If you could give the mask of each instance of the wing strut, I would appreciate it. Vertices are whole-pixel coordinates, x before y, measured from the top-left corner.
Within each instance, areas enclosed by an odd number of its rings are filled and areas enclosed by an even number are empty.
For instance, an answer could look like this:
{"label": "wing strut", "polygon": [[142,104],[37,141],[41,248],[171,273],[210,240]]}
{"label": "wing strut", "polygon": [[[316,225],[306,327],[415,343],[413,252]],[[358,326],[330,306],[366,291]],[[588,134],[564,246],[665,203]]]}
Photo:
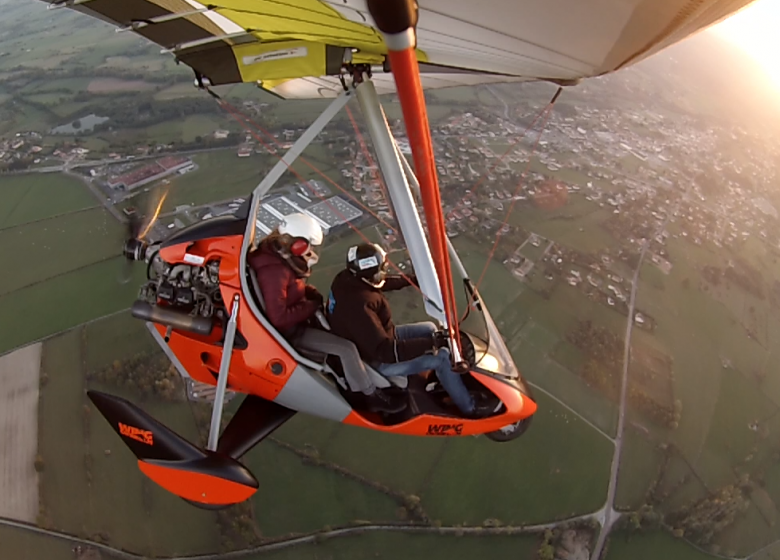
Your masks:
{"label": "wing strut", "polygon": [[457,365],[462,363],[455,294],[452,280],[446,233],[427,113],[415,50],[416,40],[417,6],[415,0],[368,0],[368,8],[383,36],[388,49],[388,55],[400,102],[414,161],[415,169],[421,189],[422,200],[431,244],[431,251],[442,291],[445,314],[450,337],[453,362]]}
{"label": "wing strut", "polygon": [[443,297],[437,272],[432,265],[434,249],[428,246],[420,219],[403,170],[402,163],[396,151],[393,137],[380,103],[373,81],[367,78],[357,86],[356,93],[377,157],[398,224],[405,240],[424,299],[426,311],[431,317],[448,324],[450,319],[444,313]]}

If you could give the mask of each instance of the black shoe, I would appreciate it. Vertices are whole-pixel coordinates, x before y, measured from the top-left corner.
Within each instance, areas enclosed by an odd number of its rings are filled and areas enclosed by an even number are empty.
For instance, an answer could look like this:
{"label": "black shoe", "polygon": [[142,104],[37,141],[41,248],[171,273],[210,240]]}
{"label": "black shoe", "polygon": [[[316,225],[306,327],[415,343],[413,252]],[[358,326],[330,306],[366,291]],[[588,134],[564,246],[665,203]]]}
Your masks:
{"label": "black shoe", "polygon": [[469,416],[473,419],[481,419],[486,418],[493,415],[497,412],[500,407],[500,403],[476,402],[474,408]]}
{"label": "black shoe", "polygon": [[392,396],[382,390],[378,389],[371,394],[365,395],[367,406],[369,410],[373,412],[396,413],[404,410],[407,406],[405,399],[399,398],[401,396]]}

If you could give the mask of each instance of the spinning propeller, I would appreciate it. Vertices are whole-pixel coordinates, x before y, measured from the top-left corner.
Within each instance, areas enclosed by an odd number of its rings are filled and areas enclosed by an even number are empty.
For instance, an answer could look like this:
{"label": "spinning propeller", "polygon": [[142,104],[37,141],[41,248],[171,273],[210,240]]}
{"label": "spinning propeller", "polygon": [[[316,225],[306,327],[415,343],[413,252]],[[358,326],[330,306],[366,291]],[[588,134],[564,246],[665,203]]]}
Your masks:
{"label": "spinning propeller", "polygon": [[122,254],[125,258],[119,278],[120,284],[125,284],[132,278],[132,262],[145,260],[147,251],[150,244],[147,240],[147,236],[151,231],[160,214],[161,209],[168,194],[168,188],[158,190],[159,196],[148,196],[146,207],[154,209],[149,217],[145,214],[141,215],[137,213],[132,215],[127,222],[127,235],[123,242]]}

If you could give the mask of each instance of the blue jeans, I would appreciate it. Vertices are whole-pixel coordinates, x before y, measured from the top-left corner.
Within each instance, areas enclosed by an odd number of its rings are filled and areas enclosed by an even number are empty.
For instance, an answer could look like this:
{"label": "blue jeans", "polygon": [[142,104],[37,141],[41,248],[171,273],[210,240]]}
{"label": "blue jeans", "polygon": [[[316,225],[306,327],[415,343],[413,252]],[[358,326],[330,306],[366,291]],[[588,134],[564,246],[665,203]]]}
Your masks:
{"label": "blue jeans", "polygon": [[[436,354],[425,354],[411,360],[390,364],[379,364],[376,369],[383,375],[388,377],[399,376],[409,376],[422,373],[431,369],[435,371],[438,379],[457,407],[465,414],[470,414],[474,409],[474,402],[460,375],[452,371],[450,360],[450,354],[448,348],[440,348]],[[436,329],[435,325],[429,321],[396,326],[396,339],[401,340],[415,338],[430,337]]]}

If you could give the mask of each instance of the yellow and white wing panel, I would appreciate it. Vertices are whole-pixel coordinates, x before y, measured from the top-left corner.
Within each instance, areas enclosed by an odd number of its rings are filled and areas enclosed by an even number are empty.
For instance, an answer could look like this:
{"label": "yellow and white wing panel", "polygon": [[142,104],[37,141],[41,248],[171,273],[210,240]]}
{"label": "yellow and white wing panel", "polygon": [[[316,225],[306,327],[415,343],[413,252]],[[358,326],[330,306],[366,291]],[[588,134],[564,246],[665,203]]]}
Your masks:
{"label": "yellow and white wing panel", "polygon": [[[611,72],[638,61],[735,13],[755,0],[419,0],[418,55],[425,89],[515,80],[550,80],[561,84]],[[168,50],[215,85],[242,82],[260,82],[263,87],[289,99],[333,96],[342,88],[337,77],[345,60],[376,66],[374,78],[381,94],[395,89],[391,75],[381,72],[387,50],[363,0],[219,0],[206,4],[191,0],[44,0],[54,4],[62,4],[140,34]]]}

